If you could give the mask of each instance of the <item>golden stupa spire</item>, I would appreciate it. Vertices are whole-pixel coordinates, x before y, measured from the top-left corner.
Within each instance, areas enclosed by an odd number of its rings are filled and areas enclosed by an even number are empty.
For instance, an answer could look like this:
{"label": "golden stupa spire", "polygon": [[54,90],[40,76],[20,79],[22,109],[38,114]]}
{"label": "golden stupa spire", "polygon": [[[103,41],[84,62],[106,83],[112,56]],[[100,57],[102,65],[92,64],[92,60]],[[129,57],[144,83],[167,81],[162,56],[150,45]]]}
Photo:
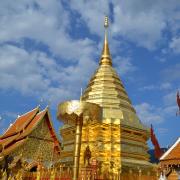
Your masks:
{"label": "golden stupa spire", "polygon": [[108,44],[108,36],[107,38],[108,30],[108,18],[106,15],[104,24],[105,30],[104,44],[103,48],[99,64],[101,64],[100,65],[91,79],[88,85],[83,94],[82,99],[84,101],[95,103],[106,109],[108,113],[106,114],[108,115],[112,113],[113,114],[112,108],[116,109],[120,109],[120,111],[126,110],[124,111],[135,113],[135,111],[128,96],[124,87],[123,84],[118,76],[118,75],[112,66],[112,60],[109,49]]}
{"label": "golden stupa spire", "polygon": [[108,37],[107,32],[108,34],[107,30],[109,25],[108,21],[108,17],[106,15],[105,17],[105,21],[104,23],[105,31],[104,44],[101,57],[100,62],[99,64],[102,65],[112,65],[112,62],[110,53],[108,43],[108,39],[107,35]]}

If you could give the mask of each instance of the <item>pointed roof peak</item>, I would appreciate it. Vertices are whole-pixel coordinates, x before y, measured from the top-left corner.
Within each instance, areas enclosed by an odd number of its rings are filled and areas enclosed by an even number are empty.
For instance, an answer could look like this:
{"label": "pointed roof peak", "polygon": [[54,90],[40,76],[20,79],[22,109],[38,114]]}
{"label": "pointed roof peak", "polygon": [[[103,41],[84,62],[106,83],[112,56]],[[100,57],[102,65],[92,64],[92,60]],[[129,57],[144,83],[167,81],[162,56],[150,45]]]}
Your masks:
{"label": "pointed roof peak", "polygon": [[104,26],[105,28],[105,32],[104,43],[102,52],[101,57],[99,64],[102,65],[111,65],[112,67],[112,62],[109,48],[108,41],[108,32],[107,30],[109,26],[108,19],[108,18],[109,17],[105,16]]}

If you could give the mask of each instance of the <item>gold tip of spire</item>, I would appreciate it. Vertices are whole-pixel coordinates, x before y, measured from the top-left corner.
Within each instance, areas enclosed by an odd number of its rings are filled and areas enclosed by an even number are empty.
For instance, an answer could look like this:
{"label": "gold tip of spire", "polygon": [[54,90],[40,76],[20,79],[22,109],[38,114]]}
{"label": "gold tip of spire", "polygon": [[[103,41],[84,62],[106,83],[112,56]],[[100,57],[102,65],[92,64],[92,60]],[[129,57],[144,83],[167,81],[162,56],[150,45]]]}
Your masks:
{"label": "gold tip of spire", "polygon": [[105,31],[104,44],[102,53],[100,63],[98,64],[103,65],[112,65],[111,57],[108,44],[107,31],[108,26],[109,28],[108,17],[108,16],[105,16],[104,27],[105,27]]}
{"label": "gold tip of spire", "polygon": [[104,27],[107,28],[108,28],[109,25],[108,20],[108,16],[105,16]]}

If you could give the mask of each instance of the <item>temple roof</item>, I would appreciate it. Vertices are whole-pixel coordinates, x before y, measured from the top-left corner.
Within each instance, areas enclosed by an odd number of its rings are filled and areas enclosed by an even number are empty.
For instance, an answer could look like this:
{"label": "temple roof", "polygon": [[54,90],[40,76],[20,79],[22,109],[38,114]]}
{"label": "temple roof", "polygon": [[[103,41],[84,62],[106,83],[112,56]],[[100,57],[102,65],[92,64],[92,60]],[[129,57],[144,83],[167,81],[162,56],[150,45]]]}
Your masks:
{"label": "temple roof", "polygon": [[6,131],[0,138],[0,143],[2,147],[3,147],[1,152],[3,155],[7,155],[25,142],[32,131],[36,128],[37,128],[38,124],[43,121],[44,117],[47,116],[46,120],[51,136],[53,142],[54,140],[55,148],[58,152],[59,154],[60,150],[60,143],[57,137],[53,128],[49,112],[48,108],[46,108],[42,111],[40,111],[39,107],[36,107],[36,108],[20,116],[18,116],[14,123],[10,125],[8,129]]}
{"label": "temple roof", "polygon": [[172,161],[172,159],[174,163],[175,162],[174,160],[180,164],[180,136],[175,143],[161,156],[160,161]]}

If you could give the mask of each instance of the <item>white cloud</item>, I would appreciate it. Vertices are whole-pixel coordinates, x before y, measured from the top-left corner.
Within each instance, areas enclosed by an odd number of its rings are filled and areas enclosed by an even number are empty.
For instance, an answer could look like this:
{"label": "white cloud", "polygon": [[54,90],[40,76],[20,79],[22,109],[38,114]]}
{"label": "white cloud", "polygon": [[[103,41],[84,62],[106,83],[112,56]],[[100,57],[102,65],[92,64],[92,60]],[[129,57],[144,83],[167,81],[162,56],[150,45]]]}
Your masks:
{"label": "white cloud", "polygon": [[15,46],[5,45],[6,46],[1,46],[0,51],[0,87],[1,89],[5,89],[12,88],[16,90],[20,90],[23,93],[32,93],[36,94],[36,90],[38,89],[40,91],[46,89],[50,82],[48,79],[43,77],[43,73],[44,73],[41,68],[39,68],[40,64],[38,63],[38,59],[41,58],[42,54],[35,53],[31,54],[30,54],[24,50],[16,47]]}
{"label": "white cloud", "polygon": [[139,117],[142,122],[148,125],[153,124],[158,124],[162,123],[169,118],[170,118],[176,115],[176,111],[177,109],[176,105],[168,104],[162,104],[161,108],[150,104],[146,102],[145,102],[137,105],[135,105],[135,108]]}
{"label": "white cloud", "polygon": [[171,32],[173,25],[177,23],[176,15],[178,11],[177,12],[177,8],[180,4],[178,0],[169,0],[165,1],[161,0],[155,1],[143,1],[145,0],[129,1],[124,0],[119,3],[119,1],[115,1],[114,6],[114,16],[113,31],[116,33],[124,36],[138,45],[145,47],[149,49],[153,49],[157,47],[163,37],[163,32],[167,27],[168,22],[170,21],[173,23],[168,27]]}
{"label": "white cloud", "polygon": [[117,70],[119,74],[123,76],[124,75],[128,73],[133,72],[138,68],[134,66],[131,61],[132,61],[131,58],[117,56],[117,57],[114,58],[113,61]]}
{"label": "white cloud", "polygon": [[164,104],[167,105],[175,105],[176,103],[176,92],[177,94],[176,90],[174,90],[170,92],[163,97]]}
{"label": "white cloud", "polygon": [[179,83],[180,71],[180,63],[178,63],[172,66],[169,66],[162,71],[161,74],[165,82],[166,81],[171,82],[175,81],[176,82],[176,86],[180,85],[179,84],[178,81]]}
{"label": "white cloud", "polygon": [[[75,11],[80,14],[80,19],[86,24],[92,34],[93,33],[102,36],[103,34],[103,23],[104,15],[111,13],[113,20],[111,28],[112,32],[111,36],[115,37],[120,35],[141,46],[151,49],[156,47],[156,45],[163,35],[163,31],[167,26],[167,22],[171,20],[170,30],[177,20],[175,8],[176,9],[178,5],[178,0],[165,1],[160,0],[158,1],[145,1],[139,0],[135,2],[129,1],[123,1],[120,3],[117,1],[104,2],[103,0],[97,1],[85,1],[79,0],[78,2],[73,0],[66,4],[70,6],[69,12],[63,6],[61,1],[52,0],[52,1],[44,0],[37,1],[33,0],[27,1],[25,0],[15,4],[8,1],[4,0],[1,2],[0,13],[0,42],[20,40],[22,38],[27,37],[43,43],[49,47],[52,52],[66,59],[77,61],[78,57],[94,52],[94,45],[92,41],[88,39],[73,39],[68,32],[72,27],[70,26],[71,22],[72,11]],[[70,49],[72,53],[68,53]]]}
{"label": "white cloud", "polygon": [[153,49],[158,41],[161,40],[161,33],[164,28],[165,28],[165,24],[161,17],[156,14],[152,12],[147,12],[149,13],[143,12],[137,12],[137,14],[131,14],[131,11],[128,15],[128,9],[126,14],[120,6],[115,6],[114,13],[115,11],[115,22],[113,25],[113,32],[117,35],[122,35],[141,46],[145,47],[149,49]]}
{"label": "white cloud", "polygon": [[[79,95],[80,87],[84,86],[84,83],[95,68],[96,64],[93,60],[94,53],[96,48],[96,44],[88,38],[80,39],[74,39],[70,36],[69,31],[70,26],[69,24],[71,20],[67,11],[65,10],[60,1],[55,0],[51,1],[46,0],[34,1],[35,0],[16,2],[15,4],[5,0],[1,2],[0,13],[0,41],[1,45],[0,52],[0,89],[11,89],[16,90],[24,94],[49,99],[54,103],[56,103],[67,98],[74,98]],[[38,44],[39,42],[48,47],[52,55],[50,56],[44,52],[34,48],[30,45],[31,50],[27,50],[24,46],[24,42],[27,38]],[[18,46],[9,44],[9,42],[18,43]]]}
{"label": "white cloud", "polygon": [[81,18],[87,25],[91,33],[94,33],[102,36],[102,26],[97,26],[97,24],[102,24],[103,16],[106,14],[110,14],[112,18],[111,27],[113,37],[122,36],[140,46],[150,49],[154,49],[160,44],[163,37],[163,31],[168,27],[170,31],[177,32],[174,29],[178,21],[177,17],[178,15],[177,7],[180,6],[179,0],[171,0],[163,1],[165,0],[151,1],[138,0],[136,1],[130,1],[122,0],[120,3],[118,0],[108,1],[110,2],[104,1],[85,1],[81,0],[77,2],[78,1],[71,0],[70,5],[71,9],[76,11],[80,14]]}
{"label": "white cloud", "polygon": [[165,119],[161,116],[162,115],[158,113],[156,107],[153,106],[147,103],[142,103],[138,105],[135,105],[135,108],[139,117],[142,122],[149,125],[154,123],[158,123],[156,124],[163,122],[164,120]]}
{"label": "white cloud", "polygon": [[163,135],[168,133],[168,129],[166,128],[158,128],[158,134],[159,132],[162,136]]}
{"label": "white cloud", "polygon": [[158,85],[148,85],[140,88],[138,89],[142,91],[151,90],[149,91],[154,90],[167,90],[172,89],[172,87],[171,83],[166,82]]}
{"label": "white cloud", "polygon": [[15,120],[17,118],[18,114],[19,113],[15,112],[6,111],[2,113],[4,117],[4,120],[6,118],[10,118],[11,120]]}
{"label": "white cloud", "polygon": [[169,46],[174,52],[178,54],[179,52],[180,54],[180,38],[176,37],[174,37],[171,42]]}
{"label": "white cloud", "polygon": [[3,125],[3,118],[1,114],[0,116],[0,126],[2,129]]}
{"label": "white cloud", "polygon": [[172,87],[171,83],[165,82],[166,83],[162,83],[160,86],[160,89],[163,90],[167,90],[172,88]]}
{"label": "white cloud", "polygon": [[[0,16],[0,26],[2,27],[0,30],[0,42],[13,41],[18,41],[24,38],[29,38],[42,43],[48,46],[52,53],[66,59],[77,62],[80,57],[83,57],[90,53],[94,52],[94,46],[93,42],[87,38],[74,40],[68,33],[69,25],[70,21],[69,14],[64,9],[60,1],[52,0],[54,1],[47,1],[49,0],[44,1],[40,0],[41,1],[24,1],[17,3],[14,7],[14,3],[8,3],[5,1],[1,1],[1,9],[4,9]],[[35,2],[39,8],[35,8]]]}
{"label": "white cloud", "polygon": [[163,111],[164,115],[171,116],[171,117],[176,115],[176,113],[178,108],[177,108],[176,104],[171,104],[173,105],[165,106],[167,107],[163,108]]}
{"label": "white cloud", "polygon": [[77,0],[71,0],[70,3],[68,3],[72,10],[76,11],[80,14],[81,18],[85,23],[88,27],[91,33],[96,34],[100,36],[104,35],[102,34],[103,30],[104,16],[109,14],[109,2],[107,1],[102,0],[96,1],[87,1],[81,0],[75,1]]}
{"label": "white cloud", "polygon": [[79,59],[79,63],[76,65],[70,65],[66,67],[63,66],[56,60],[47,56],[45,53],[38,51],[29,52],[24,49],[11,45],[3,45],[0,49],[0,89],[12,89],[17,91],[25,95],[34,96],[40,98],[49,99],[53,105],[55,105],[62,100],[75,98],[80,96],[80,87],[84,86],[85,82],[89,77],[96,65],[90,58],[86,57]]}
{"label": "white cloud", "polygon": [[149,90],[153,90],[157,89],[157,86],[153,85],[149,85],[139,88],[139,90],[143,91],[146,90],[144,91]]}

